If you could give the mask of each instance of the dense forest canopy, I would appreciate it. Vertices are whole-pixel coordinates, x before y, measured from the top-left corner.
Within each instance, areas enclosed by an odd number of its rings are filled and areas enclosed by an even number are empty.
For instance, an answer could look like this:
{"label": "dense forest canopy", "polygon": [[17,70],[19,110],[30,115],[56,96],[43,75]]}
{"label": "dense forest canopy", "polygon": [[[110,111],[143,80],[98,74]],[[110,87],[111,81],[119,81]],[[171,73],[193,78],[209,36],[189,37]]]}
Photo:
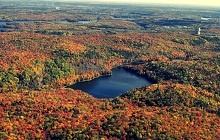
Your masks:
{"label": "dense forest canopy", "polygon": [[[112,139],[220,139],[220,47],[219,10],[206,8],[152,6],[148,5],[88,4],[80,2],[22,1],[1,1],[0,7],[0,139]],[[145,87],[132,89],[113,99],[97,99],[87,93],[77,90],[65,88],[72,84],[111,73],[111,68],[122,67],[149,79],[153,84]]]}

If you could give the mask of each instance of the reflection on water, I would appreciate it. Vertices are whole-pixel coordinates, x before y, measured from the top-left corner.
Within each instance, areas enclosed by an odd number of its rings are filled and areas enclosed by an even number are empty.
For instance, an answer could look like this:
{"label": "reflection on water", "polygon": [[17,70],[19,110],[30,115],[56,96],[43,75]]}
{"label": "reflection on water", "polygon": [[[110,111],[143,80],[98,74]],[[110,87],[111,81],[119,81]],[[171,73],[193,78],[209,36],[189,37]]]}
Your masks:
{"label": "reflection on water", "polygon": [[91,20],[87,21],[79,21],[76,23],[82,24],[86,24],[93,23],[97,22],[97,20]]}

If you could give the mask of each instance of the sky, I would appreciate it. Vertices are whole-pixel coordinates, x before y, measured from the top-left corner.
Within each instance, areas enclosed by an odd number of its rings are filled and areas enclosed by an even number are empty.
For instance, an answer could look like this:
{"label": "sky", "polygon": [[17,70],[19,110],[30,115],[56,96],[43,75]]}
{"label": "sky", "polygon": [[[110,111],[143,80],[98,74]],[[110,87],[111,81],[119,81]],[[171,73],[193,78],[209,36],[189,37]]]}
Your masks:
{"label": "sky", "polygon": [[[155,4],[153,3],[160,4],[173,4],[190,5],[196,5],[211,6],[215,6],[220,7],[220,0],[75,0],[76,1],[90,1],[90,2],[94,1],[99,2],[97,1],[102,2],[108,2],[112,3],[111,2],[123,3],[127,4],[125,3],[150,3]],[[72,1],[70,0],[58,0],[61,1]],[[75,1],[73,0],[71,0],[73,1]]]}
{"label": "sky", "polygon": [[[194,4],[209,5],[219,5],[220,7],[220,0],[120,0],[126,2],[126,1],[129,2],[143,2],[147,3],[145,2],[152,3],[167,3],[171,4],[169,3],[176,4],[191,4],[196,5]],[[116,0],[111,0],[114,1],[118,1]]]}

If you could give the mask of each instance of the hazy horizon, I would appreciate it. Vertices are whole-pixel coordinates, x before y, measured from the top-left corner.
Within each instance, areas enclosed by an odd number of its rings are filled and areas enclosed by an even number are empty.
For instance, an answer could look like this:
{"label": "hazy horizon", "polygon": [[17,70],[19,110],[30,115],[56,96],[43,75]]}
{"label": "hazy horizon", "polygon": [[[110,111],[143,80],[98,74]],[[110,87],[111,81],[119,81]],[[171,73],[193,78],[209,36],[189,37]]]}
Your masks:
{"label": "hazy horizon", "polygon": [[211,6],[220,7],[220,1],[218,0],[208,0],[210,1],[204,0],[197,1],[187,0],[175,0],[171,1],[167,0],[153,0],[155,1],[149,0],[50,0],[53,1],[71,1],[75,2],[73,1],[87,2],[91,2],[108,3],[117,3],[130,4],[134,3],[139,4],[143,3],[144,4],[166,4],[183,5],[189,5],[206,6]]}

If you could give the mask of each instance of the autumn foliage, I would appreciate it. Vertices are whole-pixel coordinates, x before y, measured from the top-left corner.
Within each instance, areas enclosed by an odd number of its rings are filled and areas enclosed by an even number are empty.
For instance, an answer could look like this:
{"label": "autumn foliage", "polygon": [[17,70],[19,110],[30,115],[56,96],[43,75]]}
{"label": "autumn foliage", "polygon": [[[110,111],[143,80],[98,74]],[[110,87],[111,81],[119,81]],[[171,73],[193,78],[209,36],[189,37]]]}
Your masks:
{"label": "autumn foliage", "polygon": [[[174,33],[170,34],[162,33],[129,33],[107,34],[95,34],[71,36],[55,36],[30,33],[11,32],[0,34],[0,132],[0,139],[118,139],[219,139],[220,126],[219,117],[220,112],[219,73],[219,54],[218,47],[215,42],[215,39],[195,36],[182,33]],[[87,94],[80,91],[68,89],[62,87],[84,80],[90,80],[101,75],[105,75],[111,73],[111,69],[119,66],[146,77],[154,83],[153,85],[129,91],[114,99],[97,99]]]}
{"label": "autumn foliage", "polygon": [[[109,100],[97,99],[87,94],[80,91],[75,91],[68,89],[50,89],[39,91],[24,91],[16,93],[8,93],[0,95],[1,107],[1,120],[0,127],[1,133],[1,138],[6,139],[12,139],[16,138],[21,139],[58,139],[62,138],[69,139],[75,138],[80,139],[98,138],[111,139],[144,139],[149,138],[153,139],[168,138],[180,139],[184,138],[193,139],[218,139],[219,123],[219,116],[215,113],[210,112],[209,107],[193,105],[193,101],[195,103],[198,96],[205,99],[208,96],[207,100],[213,101],[211,95],[196,95],[197,89],[192,88],[193,95],[191,96],[184,85],[175,85],[153,85],[144,89],[139,89],[127,93],[118,98]],[[183,96],[180,98],[175,98],[171,101],[169,101],[170,93],[166,92],[171,88],[177,88],[179,93],[173,94],[175,96]],[[163,96],[164,93],[164,98],[159,98],[153,95],[155,90],[156,91]],[[210,106],[216,107],[220,105],[214,101]],[[187,101],[181,103],[177,100],[185,100]],[[158,86],[161,86],[158,90]]]}

